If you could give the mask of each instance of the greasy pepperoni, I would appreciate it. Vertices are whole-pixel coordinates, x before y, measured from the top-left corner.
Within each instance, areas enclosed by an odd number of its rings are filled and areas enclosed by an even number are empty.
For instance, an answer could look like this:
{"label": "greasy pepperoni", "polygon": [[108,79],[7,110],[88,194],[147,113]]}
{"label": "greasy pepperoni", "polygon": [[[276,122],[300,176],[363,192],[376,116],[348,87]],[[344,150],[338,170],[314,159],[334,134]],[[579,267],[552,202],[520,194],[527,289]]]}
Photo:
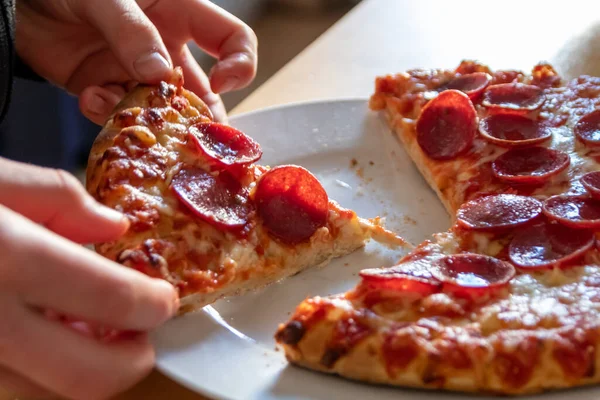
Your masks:
{"label": "greasy pepperoni", "polygon": [[549,198],[544,202],[543,209],[544,214],[549,218],[554,220],[566,226],[574,228],[592,229],[596,229],[600,228],[600,201],[595,200],[586,196],[568,195],[557,195]]}
{"label": "greasy pepperoni", "polygon": [[493,114],[481,121],[479,127],[479,131],[484,138],[490,142],[504,147],[528,146],[544,142],[552,137],[552,129],[548,126],[536,121],[520,115],[512,114]]}
{"label": "greasy pepperoni", "polygon": [[183,204],[196,215],[212,225],[221,228],[239,228],[245,225],[252,210],[252,206],[247,195],[237,182],[230,180],[223,174],[216,177],[201,169],[192,167],[180,170],[173,178],[171,184],[172,189]]}
{"label": "greasy pepperoni", "polygon": [[360,275],[364,282],[380,290],[388,290],[400,292],[417,293],[425,296],[437,292],[440,286],[439,281],[433,276],[429,262],[422,260],[415,260],[388,268],[378,268],[368,269],[360,271]]}
{"label": "greasy pepperoni", "polygon": [[526,112],[535,110],[541,107],[545,100],[542,89],[538,86],[519,83],[505,83],[488,86],[483,95],[483,99],[482,103],[485,107],[503,110]]}
{"label": "greasy pepperoni", "polygon": [[441,160],[452,159],[469,149],[477,132],[477,114],[468,96],[458,90],[446,90],[428,103],[423,109],[417,121],[416,127],[417,133],[417,140],[422,150],[432,159]]}
{"label": "greasy pepperoni", "polygon": [[329,207],[329,200],[325,190],[317,179],[307,170],[299,166],[287,165],[273,168],[262,176],[258,182],[256,189],[255,196],[259,215],[270,234],[284,242],[290,244],[298,243],[309,239],[317,230],[326,224]]}
{"label": "greasy pepperoni", "polygon": [[596,146],[600,145],[600,109],[598,109],[582,117],[577,123],[574,129],[576,136],[583,142],[588,145],[592,146]]}
{"label": "greasy pepperoni", "polygon": [[534,184],[544,183],[568,167],[570,160],[569,156],[564,152],[543,147],[530,147],[512,149],[498,157],[492,164],[492,169],[495,176],[501,180],[509,183]]}
{"label": "greasy pepperoni", "polygon": [[483,72],[476,72],[459,76],[438,89],[440,91],[452,89],[460,91],[468,95],[471,100],[474,101],[480,96],[493,78],[487,73]]}
{"label": "greasy pepperoni", "polygon": [[189,129],[189,138],[199,151],[220,164],[227,166],[234,165],[246,165],[256,161],[262,156],[262,151],[258,143],[240,131],[230,126],[212,122],[204,122],[193,125]]}
{"label": "greasy pepperoni", "polygon": [[443,283],[442,290],[459,295],[477,295],[492,288],[496,288],[504,286],[515,276],[515,268],[510,264],[489,256],[470,253],[463,253],[443,257],[436,262],[436,268],[432,269],[432,272],[437,279]]}
{"label": "greasy pepperoni", "polygon": [[592,231],[571,228],[555,223],[540,223],[532,226],[518,232],[512,240],[509,246],[509,259],[517,266],[526,269],[536,269],[557,266],[576,260],[594,245],[595,237]]}
{"label": "greasy pepperoni", "polygon": [[586,174],[581,178],[581,182],[584,187],[593,198],[600,199],[600,171],[595,171]]}
{"label": "greasy pepperoni", "polygon": [[513,228],[524,224],[534,219],[540,215],[542,211],[542,206],[541,202],[531,197],[509,194],[497,194],[478,198],[462,205],[457,212],[457,222],[462,226],[468,229],[484,231],[496,231],[508,228]]}

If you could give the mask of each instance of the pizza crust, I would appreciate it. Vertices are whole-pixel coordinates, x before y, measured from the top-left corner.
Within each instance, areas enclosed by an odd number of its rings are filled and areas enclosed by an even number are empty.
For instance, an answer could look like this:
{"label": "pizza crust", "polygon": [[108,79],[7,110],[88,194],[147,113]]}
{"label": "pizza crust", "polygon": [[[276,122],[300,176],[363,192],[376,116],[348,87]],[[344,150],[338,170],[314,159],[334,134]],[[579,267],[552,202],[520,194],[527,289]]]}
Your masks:
{"label": "pizza crust", "polygon": [[[509,340],[513,342],[513,352],[523,351],[517,345],[523,341],[534,340],[533,345],[537,346],[536,357],[528,367],[515,362],[505,361],[505,355],[496,349],[505,347],[509,339],[501,335],[493,335],[484,339],[464,337],[458,346],[450,340],[445,345],[443,338],[429,341],[424,338],[413,342],[409,351],[414,351],[414,358],[404,367],[389,373],[382,352],[385,330],[390,328],[392,322],[374,315],[358,316],[375,331],[339,357],[331,367],[324,366],[322,360],[326,357],[327,345],[338,323],[349,316],[340,310],[350,310],[352,306],[344,303],[345,299],[322,299],[336,305],[321,321],[311,326],[296,345],[280,344],[284,349],[288,361],[298,366],[363,382],[431,390],[442,390],[467,393],[514,395],[534,394],[552,390],[596,384],[600,382],[600,352],[595,348],[589,376],[577,378],[566,376],[553,355],[560,340],[558,335],[543,331],[516,331]],[[451,354],[453,345],[469,358],[469,367],[457,368],[447,361],[448,356],[441,357],[438,349],[447,348]],[[515,368],[515,380],[513,385],[500,375],[505,368]],[[404,328],[416,337],[422,328],[416,324]],[[531,375],[524,385],[518,385],[518,373]],[[600,328],[596,327],[583,334],[600,336]],[[286,326],[282,324],[280,331]]]}
{"label": "pizza crust", "polygon": [[181,298],[180,314],[199,309],[222,298],[234,296],[239,296],[249,292],[257,291],[264,288],[273,283],[277,282],[294,275],[308,268],[321,268],[328,264],[332,259],[349,254],[359,249],[364,246],[364,236],[360,230],[353,234],[349,232],[347,235],[342,235],[332,248],[332,243],[325,242],[311,246],[310,251],[306,250],[287,262],[286,265],[282,265],[273,273],[266,276],[257,275],[252,279],[244,281],[242,280],[229,285],[223,290],[210,293],[197,293]]}

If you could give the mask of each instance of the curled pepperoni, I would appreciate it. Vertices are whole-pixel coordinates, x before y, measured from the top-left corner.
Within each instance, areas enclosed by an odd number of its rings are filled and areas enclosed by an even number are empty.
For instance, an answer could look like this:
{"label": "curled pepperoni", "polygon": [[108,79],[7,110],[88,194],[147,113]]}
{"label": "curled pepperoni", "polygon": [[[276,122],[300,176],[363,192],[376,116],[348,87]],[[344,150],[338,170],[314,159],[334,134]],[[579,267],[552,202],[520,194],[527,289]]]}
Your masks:
{"label": "curled pepperoni", "polygon": [[489,108],[512,111],[526,112],[535,110],[541,107],[545,100],[542,89],[538,86],[519,83],[505,83],[488,86],[483,95],[483,99],[482,103],[485,107]]}
{"label": "curled pepperoni", "polygon": [[459,76],[441,87],[439,91],[447,90],[451,89],[458,90],[464,93],[473,101],[474,101],[481,95],[492,79],[490,74],[483,72],[475,72]]}
{"label": "curled pepperoni", "polygon": [[541,223],[529,227],[518,232],[512,240],[509,246],[509,259],[517,266],[526,269],[541,269],[556,266],[579,259],[588,250],[594,246],[595,239],[594,232],[587,230],[570,228],[557,223]]}
{"label": "curled pepperoni", "polygon": [[480,121],[479,131],[484,138],[490,142],[500,146],[507,147],[527,146],[542,143],[552,137],[552,130],[550,127],[520,115],[512,114],[494,114]]}
{"label": "curled pepperoni", "polygon": [[542,203],[534,198],[526,196],[507,194],[499,194],[479,198],[468,202],[462,205],[457,212],[457,223],[468,229],[482,231],[497,231],[520,226],[529,222],[538,217],[542,211]]}
{"label": "curled pepperoni", "polygon": [[432,275],[430,264],[424,260],[417,260],[401,264],[388,268],[380,268],[368,269],[360,271],[360,275],[364,282],[380,290],[388,290],[402,292],[416,293],[426,296],[434,293],[439,290],[440,285],[439,281]]}
{"label": "curled pepperoni", "polygon": [[417,121],[416,127],[417,133],[417,140],[422,150],[430,157],[437,160],[445,160],[454,158],[468,149],[474,140],[477,130],[477,117],[475,109],[468,96],[458,90],[446,90],[428,103],[423,109]]}
{"label": "curled pepperoni", "polygon": [[287,165],[274,168],[262,175],[257,185],[255,195],[258,212],[269,233],[285,243],[293,244],[308,240],[318,229],[326,224],[329,208],[329,200],[325,190],[317,179],[307,170],[299,166]]}
{"label": "curled pepperoni", "polygon": [[432,270],[437,279],[443,283],[443,290],[449,292],[459,295],[468,295],[479,294],[483,290],[500,287],[506,285],[514,277],[516,272],[514,267],[510,264],[489,256],[470,253],[463,253],[443,257],[436,262],[436,267]]}
{"label": "curled pepperoni", "polygon": [[586,174],[581,178],[581,182],[584,187],[593,198],[600,200],[600,171],[593,171],[595,172],[590,172]]}
{"label": "curled pepperoni", "polygon": [[588,197],[572,195],[557,195],[549,198],[544,202],[543,209],[544,214],[549,218],[555,220],[563,225],[574,228],[592,229],[596,229],[600,228],[600,202]]}
{"label": "curled pepperoni", "polygon": [[512,149],[498,157],[492,164],[492,169],[495,176],[499,179],[505,182],[519,184],[539,184],[544,183],[567,168],[570,163],[570,159],[568,155],[562,151],[550,149],[543,147],[530,147]]}
{"label": "curled pepperoni", "polygon": [[592,146],[596,146],[600,145],[600,109],[599,109],[587,114],[580,119],[575,126],[574,131],[577,137],[583,142],[588,145]]}
{"label": "curled pepperoni", "polygon": [[202,122],[194,125],[190,127],[188,132],[189,138],[198,150],[214,161],[225,166],[235,165],[247,165],[260,159],[262,155],[262,151],[258,143],[240,131],[230,126],[214,122]]}
{"label": "curled pepperoni", "polygon": [[226,175],[222,174],[216,177],[199,168],[190,167],[180,170],[173,178],[171,182],[171,188],[183,204],[196,215],[207,222],[219,228],[242,228],[247,222],[249,216],[253,209],[247,194],[237,182],[226,178]]}

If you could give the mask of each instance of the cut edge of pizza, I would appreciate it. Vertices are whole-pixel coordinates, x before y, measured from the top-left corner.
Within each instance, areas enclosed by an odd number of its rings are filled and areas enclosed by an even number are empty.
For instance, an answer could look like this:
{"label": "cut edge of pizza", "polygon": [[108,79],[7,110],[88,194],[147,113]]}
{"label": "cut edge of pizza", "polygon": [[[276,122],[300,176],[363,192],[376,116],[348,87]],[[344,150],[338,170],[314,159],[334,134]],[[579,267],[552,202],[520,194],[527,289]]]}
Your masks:
{"label": "cut edge of pizza", "polygon": [[287,322],[280,325],[274,338],[292,364],[365,382],[415,388],[491,394],[520,395],[596,384],[600,383],[600,259],[597,239],[600,223],[600,78],[583,76],[565,83],[548,63],[537,65],[529,76],[518,71],[491,71],[487,66],[467,60],[455,70],[418,70],[377,78],[375,94],[371,97],[370,108],[384,111],[391,128],[452,217],[453,227],[447,232],[435,234],[390,268],[362,269],[357,287],[337,296],[308,298],[300,304]]}
{"label": "cut edge of pizza", "polygon": [[255,164],[263,154],[259,144],[235,128],[215,122],[206,104],[184,86],[182,70],[178,67],[170,80],[153,86],[140,85],[133,89],[115,109],[95,141],[89,155],[86,184],[87,190],[100,203],[123,212],[130,221],[130,228],[122,238],[111,242],[96,244],[96,251],[103,256],[153,277],[168,280],[179,290],[181,301],[180,313],[193,311],[221,298],[256,290],[313,266],[323,266],[331,260],[359,249],[371,238],[392,246],[405,245],[403,240],[382,227],[380,218],[364,219],[330,199],[319,181],[306,169],[293,165],[270,167]]}

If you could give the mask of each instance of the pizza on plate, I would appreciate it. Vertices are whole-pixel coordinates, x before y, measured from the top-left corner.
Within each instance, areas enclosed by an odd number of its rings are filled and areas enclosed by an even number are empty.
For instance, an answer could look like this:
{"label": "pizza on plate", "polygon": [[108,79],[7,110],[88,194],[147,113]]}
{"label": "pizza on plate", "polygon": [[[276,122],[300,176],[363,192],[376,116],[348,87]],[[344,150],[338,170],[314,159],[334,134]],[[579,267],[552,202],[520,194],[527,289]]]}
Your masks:
{"label": "pizza on plate", "polygon": [[312,266],[323,265],[330,260],[360,248],[371,238],[401,245],[401,240],[381,227],[379,219],[365,220],[330,199],[317,178],[304,168],[294,165],[284,165],[271,168],[255,164],[263,155],[259,144],[239,130],[213,121],[209,109],[196,95],[184,89],[182,72],[178,67],[169,82],[154,86],[138,86],[120,103],[95,141],[89,157],[87,173],[87,190],[101,203],[124,213],[130,221],[129,231],[119,240],[96,245],[96,250],[103,256],[153,277],[166,279],[179,290],[182,312],[194,310],[224,297],[260,288]]}
{"label": "pizza on plate", "polygon": [[540,63],[528,74],[517,71],[494,71],[478,62],[464,61],[455,70],[416,70],[377,78],[369,107],[385,114],[388,123],[406,151],[452,217],[452,228],[423,242],[391,268],[364,269],[359,284],[349,292],[335,296],[309,298],[300,304],[287,323],[280,325],[275,338],[293,364],[362,381],[417,388],[514,395],[600,383],[600,259],[596,241],[600,226],[600,78],[586,76],[564,81],[550,65]]}

